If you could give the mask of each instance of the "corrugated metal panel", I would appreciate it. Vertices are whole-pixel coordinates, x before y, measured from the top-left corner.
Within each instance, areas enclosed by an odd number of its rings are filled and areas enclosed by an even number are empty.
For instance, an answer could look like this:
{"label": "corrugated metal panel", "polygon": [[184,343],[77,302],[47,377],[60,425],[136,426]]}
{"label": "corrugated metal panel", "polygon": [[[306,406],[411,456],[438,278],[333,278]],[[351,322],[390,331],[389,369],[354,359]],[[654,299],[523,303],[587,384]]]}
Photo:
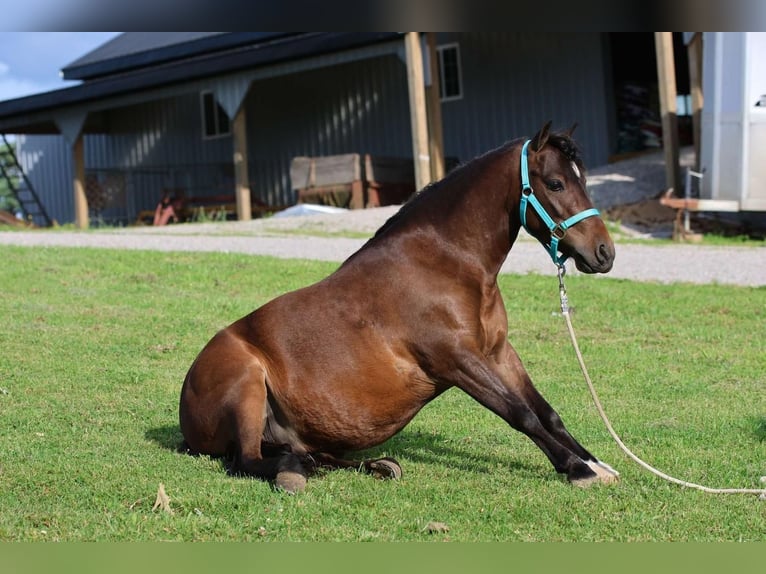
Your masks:
{"label": "corrugated metal panel", "polygon": [[[90,215],[110,223],[130,223],[139,211],[155,207],[164,188],[182,188],[188,196],[233,193],[233,168],[231,162],[231,136],[203,139],[199,94],[193,93],[185,96],[136,105],[107,112],[106,123],[109,127],[110,134],[84,136],[87,192],[103,193],[103,209]],[[61,136],[23,136],[20,140],[20,160],[47,209],[58,222],[71,222],[74,218],[72,183],[73,178],[71,150]]]}
{"label": "corrugated metal panel", "polygon": [[292,204],[296,200],[289,181],[289,165],[293,157],[303,155],[313,156],[355,153],[410,157],[411,150],[406,70],[403,62],[396,56],[388,56],[254,82],[245,103],[247,107],[249,171],[253,196],[270,204]]}
{"label": "corrugated metal panel", "polygon": [[[351,153],[412,157],[406,66],[390,44],[364,48],[367,60],[343,54],[323,56],[314,69],[292,63],[242,73],[253,81],[244,103],[247,113],[249,171],[253,198],[276,206],[295,202],[289,179],[290,160],[297,155],[317,156]],[[460,42],[464,99],[442,103],[446,155],[466,161],[516,136],[531,135],[549,118],[562,129],[578,121],[577,138],[585,152],[586,166],[605,164],[608,156],[608,120],[602,43],[600,34],[506,33],[438,34],[438,43]],[[91,180],[111,190],[109,203],[101,212],[103,218],[130,222],[140,210],[153,208],[163,188],[183,188],[189,196],[233,193],[232,137],[203,139],[199,89],[214,88],[222,99],[235,101],[243,82],[229,79],[219,83],[213,78],[170,91],[160,100],[101,111],[100,120],[109,134],[85,136],[86,168]],[[21,137],[21,159],[50,213],[61,222],[73,221],[71,152],[61,137]]]}
{"label": "corrugated metal panel", "polygon": [[[439,35],[439,43],[454,41],[460,42],[465,97],[461,100],[442,103],[446,156],[466,161],[515,137],[532,134],[549,118],[557,127],[565,128],[578,121],[577,139],[583,149],[587,164],[594,167],[606,163],[608,156],[608,135],[604,56],[600,34],[480,33],[474,34]],[[254,195],[269,203],[292,203],[294,199],[287,177],[290,159],[296,155],[327,155],[356,152],[410,157],[411,146],[406,69],[399,57],[390,55],[291,75],[255,81],[247,98],[250,174]]]}
{"label": "corrugated metal panel", "polygon": [[456,42],[460,45],[464,97],[459,100],[442,102],[442,113],[444,129],[445,154],[466,161],[515,137],[531,136],[550,118],[556,128],[566,128],[576,121],[578,125],[576,137],[583,150],[587,165],[593,167],[606,163],[608,158],[608,135],[604,56],[600,34],[522,33],[518,32],[437,34],[438,45]]}
{"label": "corrugated metal panel", "polygon": [[125,172],[128,191],[128,211],[132,218],[140,210],[153,208],[165,188],[183,189],[189,197],[233,192],[233,168],[231,164],[231,136],[207,139],[203,138],[199,94],[193,93],[180,97],[142,104],[111,112],[108,119],[110,135],[86,136],[86,164],[90,170],[120,170]]}
{"label": "corrugated metal panel", "polygon": [[73,221],[74,217],[74,211],[72,156],[62,136],[32,136],[20,135],[16,137],[19,162],[23,168],[50,217],[61,224]]}

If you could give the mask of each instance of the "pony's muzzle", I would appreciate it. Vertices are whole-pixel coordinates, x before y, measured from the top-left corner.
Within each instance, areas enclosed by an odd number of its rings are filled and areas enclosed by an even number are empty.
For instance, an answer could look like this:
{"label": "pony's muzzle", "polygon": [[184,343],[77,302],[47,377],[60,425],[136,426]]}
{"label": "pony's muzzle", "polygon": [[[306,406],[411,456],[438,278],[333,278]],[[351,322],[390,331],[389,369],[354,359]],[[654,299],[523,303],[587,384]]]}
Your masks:
{"label": "pony's muzzle", "polygon": [[615,249],[613,243],[600,243],[596,250],[596,260],[597,264],[594,268],[594,272],[606,273],[612,269],[615,256]]}
{"label": "pony's muzzle", "polygon": [[576,268],[580,271],[587,274],[604,273],[608,273],[612,268],[615,256],[615,249],[613,243],[609,242],[603,242],[598,244],[592,252],[579,253],[574,256],[575,264]]}

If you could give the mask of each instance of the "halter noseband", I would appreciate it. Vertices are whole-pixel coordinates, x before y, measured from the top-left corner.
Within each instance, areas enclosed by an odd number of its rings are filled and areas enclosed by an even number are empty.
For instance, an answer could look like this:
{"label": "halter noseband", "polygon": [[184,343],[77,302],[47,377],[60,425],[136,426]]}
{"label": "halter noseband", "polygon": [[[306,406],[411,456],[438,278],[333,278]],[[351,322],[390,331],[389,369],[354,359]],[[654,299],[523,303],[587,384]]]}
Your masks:
{"label": "halter noseband", "polygon": [[584,210],[568,218],[561,223],[556,224],[535,196],[529,180],[527,149],[531,140],[527,140],[522,147],[521,156],[521,181],[522,185],[520,205],[520,215],[522,226],[529,232],[526,221],[526,213],[528,205],[532,206],[538,215],[550,230],[551,236],[550,244],[546,246],[554,263],[561,267],[569,256],[558,257],[558,242],[566,236],[567,229],[586,218],[599,215],[599,211],[594,208]]}

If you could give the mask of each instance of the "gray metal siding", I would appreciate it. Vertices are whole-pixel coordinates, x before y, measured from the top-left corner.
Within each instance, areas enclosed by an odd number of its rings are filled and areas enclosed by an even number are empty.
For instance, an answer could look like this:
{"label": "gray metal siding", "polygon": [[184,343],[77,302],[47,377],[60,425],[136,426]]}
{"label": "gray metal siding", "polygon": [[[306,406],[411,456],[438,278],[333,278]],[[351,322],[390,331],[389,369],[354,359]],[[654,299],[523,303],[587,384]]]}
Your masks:
{"label": "gray metal siding", "polygon": [[296,199],[289,180],[289,166],[293,157],[302,155],[315,156],[354,153],[409,157],[412,153],[409,122],[409,109],[405,65],[398,57],[389,55],[296,74],[256,81],[252,85],[245,103],[247,109],[249,172],[253,197],[270,204],[293,204]]}
{"label": "gray metal siding", "polygon": [[208,195],[232,192],[233,188],[231,136],[203,138],[199,93],[194,92],[183,96],[135,106],[109,113],[110,135],[86,136],[86,166],[93,170],[115,168],[129,173],[130,196],[135,211],[151,208],[155,205],[163,188],[182,188],[188,196]]}
{"label": "gray metal siding", "polygon": [[463,84],[463,99],[443,102],[442,108],[445,154],[466,161],[513,138],[532,135],[550,118],[556,128],[567,128],[575,122],[579,124],[575,136],[583,150],[587,166],[593,167],[607,163],[609,154],[604,55],[601,34],[521,33],[517,32],[495,33],[441,33],[437,35],[437,44],[459,43]]}
{"label": "gray metal siding", "polygon": [[[296,200],[288,177],[291,158],[352,153],[412,157],[406,66],[392,43],[367,50],[365,60],[346,57],[326,58],[318,69],[254,70],[246,100],[249,173],[253,199],[273,205],[289,205]],[[508,33],[437,34],[438,44],[459,42],[464,98],[442,103],[445,155],[466,161],[515,137],[530,136],[549,118],[561,129],[578,122],[577,136],[589,167],[606,164],[609,152],[606,76],[601,34]],[[199,89],[213,88],[229,108],[242,96],[242,84],[227,76],[227,82],[213,78],[176,88],[159,100],[99,111],[99,122],[108,133],[85,135],[86,172],[90,181],[97,180],[110,198],[100,215],[108,222],[130,222],[140,210],[153,208],[163,188],[183,188],[189,196],[233,193],[232,137],[203,139]],[[71,151],[59,136],[20,136],[21,160],[51,215],[61,223],[74,220]]]}
{"label": "gray metal siding", "polygon": [[18,135],[16,138],[19,161],[40,198],[47,212],[51,218],[62,224],[72,222],[74,218],[74,207],[72,155],[62,136],[36,136]]}
{"label": "gray metal siding", "polygon": [[[199,92],[182,96],[104,112],[110,134],[85,134],[86,182],[98,181],[106,195],[106,206],[97,216],[108,222],[131,222],[138,212],[155,206],[164,188],[182,188],[188,196],[233,193],[232,143],[231,136],[205,139],[202,134]],[[74,221],[72,184],[73,176],[71,149],[60,136],[22,136],[19,143],[20,160],[35,188],[52,217],[62,223]]]}
{"label": "gray metal siding", "polygon": [[[245,102],[247,108],[249,173],[253,199],[273,205],[290,205],[296,199],[289,180],[289,162],[297,155],[329,155],[355,152],[407,157],[411,155],[408,100],[405,65],[397,56],[389,55],[327,68],[254,81]],[[150,209],[155,205],[163,188],[183,188],[189,196],[233,193],[232,136],[203,139],[199,94],[195,93],[103,112],[109,134],[85,135],[86,174],[104,184],[122,179],[126,190],[100,214],[107,221],[115,221],[126,214],[128,223],[141,209]],[[45,148],[45,157],[56,156],[57,162],[32,163],[30,153],[22,154],[31,179],[56,219],[65,223],[73,220],[72,177],[71,153],[61,137],[35,137],[28,137],[22,149]]]}

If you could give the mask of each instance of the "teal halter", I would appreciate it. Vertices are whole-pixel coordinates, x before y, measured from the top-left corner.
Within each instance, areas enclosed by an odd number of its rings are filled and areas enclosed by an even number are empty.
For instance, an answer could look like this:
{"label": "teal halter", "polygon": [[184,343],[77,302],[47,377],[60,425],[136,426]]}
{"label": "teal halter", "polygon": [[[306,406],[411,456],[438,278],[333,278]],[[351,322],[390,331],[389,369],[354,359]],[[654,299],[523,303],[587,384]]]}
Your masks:
{"label": "teal halter", "polygon": [[567,229],[586,218],[599,215],[599,211],[594,208],[587,209],[572,216],[560,223],[556,224],[535,196],[529,180],[527,149],[531,140],[527,140],[522,147],[521,156],[521,180],[522,186],[520,206],[520,214],[522,226],[529,232],[526,221],[526,213],[528,205],[532,206],[538,215],[550,230],[551,240],[549,244],[545,245],[554,263],[561,268],[568,257],[559,257],[558,250],[558,242],[566,236]]}

